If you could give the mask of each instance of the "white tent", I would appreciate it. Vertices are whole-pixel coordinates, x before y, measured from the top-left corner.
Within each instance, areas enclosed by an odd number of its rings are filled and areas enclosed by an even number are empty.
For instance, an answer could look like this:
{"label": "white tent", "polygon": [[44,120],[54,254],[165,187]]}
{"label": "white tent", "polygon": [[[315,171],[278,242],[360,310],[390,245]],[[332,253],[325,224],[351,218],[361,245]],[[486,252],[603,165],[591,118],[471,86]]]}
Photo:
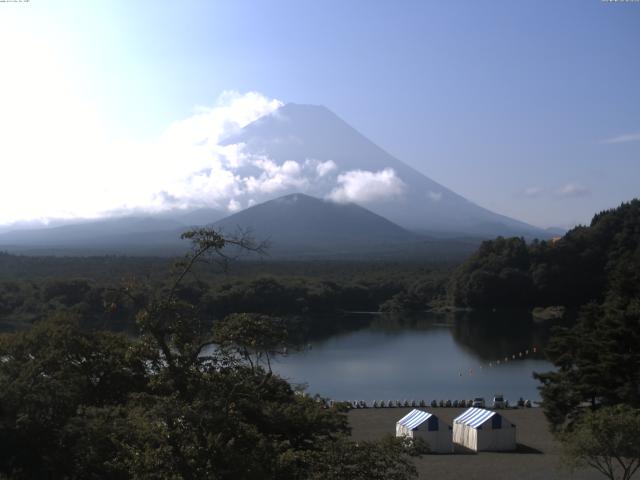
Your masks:
{"label": "white tent", "polygon": [[439,421],[438,417],[428,412],[414,409],[399,420],[396,424],[396,437],[420,438],[428,443],[430,451],[434,453],[453,453],[452,428],[444,422]]}
{"label": "white tent", "polygon": [[470,408],[453,420],[453,442],[474,451],[508,451],[516,449],[516,427],[497,412],[478,408]]}

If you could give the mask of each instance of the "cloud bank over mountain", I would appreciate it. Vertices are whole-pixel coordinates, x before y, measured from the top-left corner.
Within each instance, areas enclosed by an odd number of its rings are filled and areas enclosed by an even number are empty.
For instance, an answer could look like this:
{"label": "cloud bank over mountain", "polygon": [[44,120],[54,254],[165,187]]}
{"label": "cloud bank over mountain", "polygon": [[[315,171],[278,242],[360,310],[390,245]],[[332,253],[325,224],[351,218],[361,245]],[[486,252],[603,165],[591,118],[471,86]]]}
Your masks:
{"label": "cloud bank over mountain", "polygon": [[233,165],[246,161],[237,146],[220,147],[219,140],[280,107],[283,103],[254,92],[244,94],[224,92],[213,107],[197,107],[192,116],[169,125],[165,132],[153,141],[139,142],[110,138],[100,124],[91,116],[60,115],[58,122],[51,121],[56,138],[32,138],[27,142],[0,142],[0,156],[3,160],[3,171],[0,177],[0,202],[13,208],[0,211],[0,224],[26,220],[56,218],[94,218],[119,212],[140,210],[157,211],[167,208],[229,203],[242,188],[241,181],[233,172]]}
{"label": "cloud bank over mountain", "polygon": [[396,172],[390,168],[386,168],[377,172],[361,170],[351,170],[339,175],[337,179],[339,186],[333,190],[327,197],[339,203],[346,203],[350,202],[359,203],[367,203],[381,201],[402,195],[405,188],[405,184],[401,179],[397,177]]}
{"label": "cloud bank over mountain", "polygon": [[[301,191],[341,202],[375,202],[403,195],[404,184],[393,169],[339,171],[339,166],[331,159],[288,159],[277,161],[263,153],[249,152],[242,142],[223,144],[223,140],[264,116],[276,113],[284,103],[255,92],[224,92],[212,107],[197,107],[192,116],[173,123],[154,141],[136,142],[110,139],[96,122],[79,129],[77,124],[82,119],[75,119],[65,127],[69,130],[77,129],[80,138],[69,135],[56,143],[50,143],[46,156],[42,150],[19,150],[10,144],[0,145],[0,157],[13,160],[1,178],[0,201],[16,208],[0,212],[0,224],[29,220],[45,220],[49,218],[95,218],[134,212],[160,212],[164,210],[210,207],[231,213],[290,191]],[[38,175],[46,175],[45,181]]]}
{"label": "cloud bank over mountain", "polygon": [[[382,149],[324,106],[286,104],[254,92],[243,95],[231,92],[220,98],[214,107],[197,109],[190,117],[170,125],[157,139],[144,143],[95,143],[90,151],[77,150],[86,160],[78,178],[52,175],[49,185],[40,194],[41,216],[56,218],[91,218],[132,214],[184,214],[186,210],[208,210],[208,218],[219,218],[278,197],[300,193],[341,204],[356,203],[408,230],[443,236],[468,235],[482,237],[504,235],[545,236],[546,232],[477,205],[412,168]],[[579,192],[574,188],[563,195],[575,195]],[[65,158],[60,151],[54,152],[57,159]],[[64,194],[58,195],[55,189],[62,190]]]}

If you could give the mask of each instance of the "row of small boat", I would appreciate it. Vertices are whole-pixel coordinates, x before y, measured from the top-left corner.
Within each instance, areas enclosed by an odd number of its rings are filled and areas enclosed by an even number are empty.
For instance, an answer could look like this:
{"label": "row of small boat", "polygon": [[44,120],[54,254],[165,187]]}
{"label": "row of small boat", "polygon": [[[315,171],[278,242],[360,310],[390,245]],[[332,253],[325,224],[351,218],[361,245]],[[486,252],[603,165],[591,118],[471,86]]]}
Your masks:
{"label": "row of small boat", "polygon": [[[335,402],[330,400],[329,407],[335,403],[340,403],[351,409],[370,408],[392,408],[415,407],[450,408],[469,408],[473,406],[473,400],[432,400],[429,404],[424,400],[403,400],[373,401],[371,404],[363,400],[358,400],[342,402]],[[518,407],[531,407],[533,403],[529,400],[519,399],[516,405]],[[504,407],[510,408],[509,402],[506,400]]]}

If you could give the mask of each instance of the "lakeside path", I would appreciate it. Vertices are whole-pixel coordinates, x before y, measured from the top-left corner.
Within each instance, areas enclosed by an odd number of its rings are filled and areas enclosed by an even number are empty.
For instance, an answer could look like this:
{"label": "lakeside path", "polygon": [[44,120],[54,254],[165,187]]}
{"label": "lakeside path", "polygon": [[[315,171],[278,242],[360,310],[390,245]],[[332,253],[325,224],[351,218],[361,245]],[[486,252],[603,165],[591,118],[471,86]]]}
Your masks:
{"label": "lakeside path", "polygon": [[[540,408],[500,410],[507,419],[516,425],[518,449],[516,452],[481,452],[477,454],[425,455],[415,460],[420,479],[459,480],[487,479],[494,480],[548,480],[552,479],[569,480],[598,480],[605,477],[591,469],[571,473],[560,467],[560,447],[549,432],[545,418]],[[357,440],[375,440],[387,434],[395,434],[395,422],[409,412],[412,408],[389,408],[377,409],[369,408],[352,410],[348,414],[349,422],[352,429],[352,437]],[[456,408],[421,408],[422,410],[431,411],[443,421],[451,425],[454,418],[466,409]]]}

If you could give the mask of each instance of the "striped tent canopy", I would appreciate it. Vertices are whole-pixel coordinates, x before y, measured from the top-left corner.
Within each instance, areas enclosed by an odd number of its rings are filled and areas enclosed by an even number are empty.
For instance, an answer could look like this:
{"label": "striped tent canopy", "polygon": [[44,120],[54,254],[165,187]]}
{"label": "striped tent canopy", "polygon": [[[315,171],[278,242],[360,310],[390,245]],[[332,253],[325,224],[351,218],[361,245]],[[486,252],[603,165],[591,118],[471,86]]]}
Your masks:
{"label": "striped tent canopy", "polygon": [[397,423],[406,427],[411,430],[416,428],[429,419],[432,415],[431,413],[422,411],[420,410],[414,409],[399,420]]}
{"label": "striped tent canopy", "polygon": [[470,408],[454,419],[454,423],[463,424],[468,426],[472,428],[477,428],[488,420],[496,414],[496,412],[480,408]]}

